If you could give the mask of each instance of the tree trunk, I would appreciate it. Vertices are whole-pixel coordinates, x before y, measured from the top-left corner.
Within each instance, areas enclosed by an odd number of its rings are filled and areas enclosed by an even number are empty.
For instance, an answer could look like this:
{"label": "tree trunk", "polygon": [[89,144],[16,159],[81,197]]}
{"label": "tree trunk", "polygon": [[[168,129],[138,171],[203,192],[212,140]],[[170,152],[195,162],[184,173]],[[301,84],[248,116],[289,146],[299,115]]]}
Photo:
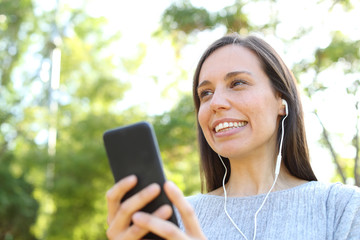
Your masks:
{"label": "tree trunk", "polygon": [[[359,162],[359,153],[360,149],[359,136],[359,121],[360,119],[358,114],[356,124],[356,131],[353,142],[354,147],[356,152],[354,160],[354,174],[355,184],[356,186],[360,186],[360,181]],[[359,109],[359,102],[356,102],[355,106],[357,113]]]}
{"label": "tree trunk", "polygon": [[337,171],[339,174],[341,178],[343,183],[346,184],[346,177],[344,172],[339,162],[339,159],[331,143],[328,133],[327,129],[326,129],[318,115],[316,110],[315,109],[314,113],[318,119],[320,124],[321,124],[323,130],[322,134],[327,146],[330,151],[333,161],[336,166]]}

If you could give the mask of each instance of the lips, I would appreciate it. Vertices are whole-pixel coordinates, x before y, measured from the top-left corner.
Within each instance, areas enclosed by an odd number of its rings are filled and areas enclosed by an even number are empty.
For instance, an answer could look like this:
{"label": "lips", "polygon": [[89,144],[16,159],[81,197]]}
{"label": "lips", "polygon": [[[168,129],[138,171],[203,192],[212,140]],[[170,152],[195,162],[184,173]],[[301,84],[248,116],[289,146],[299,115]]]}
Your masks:
{"label": "lips", "polygon": [[216,133],[221,132],[227,131],[235,128],[239,128],[244,126],[247,125],[248,122],[244,121],[223,121],[215,125],[214,130]]}

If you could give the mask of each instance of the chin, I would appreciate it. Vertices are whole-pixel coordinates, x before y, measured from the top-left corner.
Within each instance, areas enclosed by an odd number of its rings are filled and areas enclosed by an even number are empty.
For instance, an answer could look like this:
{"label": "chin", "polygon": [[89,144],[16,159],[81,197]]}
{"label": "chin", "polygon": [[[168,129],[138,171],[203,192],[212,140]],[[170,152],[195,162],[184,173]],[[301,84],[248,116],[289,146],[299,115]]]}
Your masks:
{"label": "chin", "polygon": [[239,146],[239,145],[234,146],[228,145],[224,146],[218,146],[214,151],[222,156],[231,159],[229,158],[234,158],[238,156],[240,156],[244,154],[244,150],[240,149]]}

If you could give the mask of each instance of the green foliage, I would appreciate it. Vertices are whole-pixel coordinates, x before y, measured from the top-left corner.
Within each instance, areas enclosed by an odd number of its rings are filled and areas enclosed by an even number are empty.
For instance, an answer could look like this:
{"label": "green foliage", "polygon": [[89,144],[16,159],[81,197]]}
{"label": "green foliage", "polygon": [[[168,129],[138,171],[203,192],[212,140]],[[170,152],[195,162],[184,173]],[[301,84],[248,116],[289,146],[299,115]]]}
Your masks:
{"label": "green foliage", "polygon": [[162,17],[162,31],[171,34],[180,32],[185,36],[189,34],[196,33],[205,30],[211,30],[221,25],[225,26],[228,30],[228,32],[246,32],[256,29],[249,22],[248,16],[244,13],[242,9],[245,4],[243,1],[238,0],[232,5],[224,8],[218,12],[208,12],[205,8],[199,7],[200,8],[195,7],[188,1],[181,1],[173,3],[170,7],[165,10]]}
{"label": "green foliage", "polygon": [[[272,19],[264,25],[255,25],[251,23],[248,15],[244,12],[243,8],[249,2],[241,0],[237,0],[231,5],[225,7],[217,12],[208,12],[205,8],[193,6],[189,0],[185,0],[181,1],[176,1],[165,10],[162,16],[160,29],[154,34],[157,36],[170,37],[172,40],[176,50],[180,49],[188,44],[188,40],[194,38],[196,34],[202,31],[210,31],[220,27],[224,27],[228,33],[237,32],[244,34],[257,31],[273,31],[276,27],[277,23],[276,19]],[[267,0],[263,2],[268,2]]]}
{"label": "green foliage", "polygon": [[227,28],[227,32],[236,32],[247,33],[252,31],[256,29],[258,27],[253,26],[250,24],[248,16],[243,12],[243,8],[246,4],[242,2],[244,1],[237,0],[234,5],[233,5],[226,7],[216,14],[216,22],[223,25]]}
{"label": "green foliage", "polygon": [[[49,190],[55,209],[46,232],[47,237],[53,239],[75,239],[79,238],[92,239],[105,238],[106,206],[104,196],[113,183],[111,174],[106,157],[102,141],[102,135],[105,130],[136,120],[139,115],[129,115],[134,112],[123,112],[119,115],[115,114],[113,110],[121,99],[128,86],[114,77],[111,72],[117,67],[113,64],[112,57],[102,53],[106,44],[112,43],[104,39],[101,33],[101,27],[104,19],[95,19],[87,17],[74,29],[75,35],[71,38],[65,38],[63,42],[62,67],[61,76],[63,91],[69,95],[71,102],[60,105],[57,117],[58,127],[58,142],[55,156],[51,160],[54,164],[54,178],[49,180],[53,182]],[[91,231],[87,230],[91,225]],[[112,37],[112,41],[117,39]]]}
{"label": "green foliage", "polygon": [[352,0],[333,0],[333,4],[331,8],[330,9],[331,11],[333,7],[338,4],[342,5],[342,6],[345,11],[349,11],[353,9],[354,7],[353,2],[352,4]]}
{"label": "green foliage", "polygon": [[[336,176],[331,180],[347,182],[346,178],[356,180],[352,182],[356,185],[360,185],[359,164],[358,152],[360,148],[358,139],[359,137],[359,130],[358,126],[359,122],[359,116],[358,109],[359,101],[357,97],[359,89],[359,79],[353,74],[359,72],[360,68],[360,40],[351,40],[340,31],[332,32],[332,39],[328,46],[324,48],[318,48],[315,52],[315,59],[312,61],[301,61],[294,68],[297,75],[306,72],[314,71],[315,77],[311,83],[304,87],[304,92],[309,98],[313,98],[316,94],[328,90],[327,83],[329,79],[321,80],[317,77],[322,73],[335,68],[341,68],[345,77],[347,75],[353,78],[351,84],[344,84],[340,87],[345,87],[347,94],[354,96],[354,109],[357,114],[354,129],[352,140],[344,144],[353,146],[355,150],[355,155],[353,159],[344,159],[335,150],[335,146],[333,146],[333,139],[340,139],[343,137],[338,134],[333,134],[327,129],[325,127],[321,119],[319,119],[322,126],[323,130],[322,136],[319,140],[320,144],[325,147],[328,148],[337,167],[337,171]],[[316,108],[314,112],[318,118],[319,118]]]}
{"label": "green foliage", "polygon": [[193,6],[189,1],[182,1],[180,2],[174,2],[171,6],[167,8],[163,14],[161,22],[162,22],[162,27],[164,31],[170,33],[173,31],[181,31],[186,34],[192,33],[194,31],[199,31],[215,27],[216,23],[214,17],[210,15],[208,11],[203,8],[197,8]]}
{"label": "green foliage", "polygon": [[153,121],[155,131],[157,135],[163,160],[168,171],[167,174],[169,179],[173,181],[183,190],[185,195],[190,195],[199,192],[200,187],[199,166],[199,158],[196,138],[197,134],[195,113],[191,95],[184,95],[177,104],[171,111],[155,117]]}
{"label": "green foliage", "polygon": [[24,179],[24,175],[20,175],[19,177],[14,176],[10,171],[8,163],[14,159],[14,155],[9,152],[0,156],[1,167],[0,168],[0,181],[1,185],[0,190],[0,232],[0,239],[35,239],[35,237],[31,234],[30,229],[37,217],[38,203],[32,195],[33,193],[33,187]]}
{"label": "green foliage", "polygon": [[[339,164],[341,167],[343,171],[345,176],[349,176],[347,179],[347,183],[350,184],[354,184],[354,178],[350,176],[353,176],[353,162],[354,160],[350,158],[339,158]],[[331,180],[333,182],[343,182],[340,175],[335,173]]]}
{"label": "green foliage", "polygon": [[[105,18],[94,18],[89,16],[80,9],[72,9],[67,6],[62,6],[57,13],[37,11],[37,17],[33,16],[34,7],[31,1],[2,1],[0,7],[1,48],[10,50],[0,52],[1,95],[0,102],[0,153],[1,175],[0,202],[1,206],[0,223],[0,239],[13,237],[21,239],[39,238],[44,239],[105,239],[106,210],[105,193],[112,185],[113,181],[102,143],[102,134],[105,130],[143,119],[145,115],[134,107],[121,112],[116,109],[121,100],[129,85],[114,77],[114,70],[120,66],[114,64],[113,56],[105,49],[119,38],[119,34],[103,37],[102,27],[106,24]],[[57,46],[61,51],[61,78],[59,90],[50,93],[50,82],[39,78],[39,74],[42,70],[42,64],[50,62],[51,53]],[[56,154],[52,156],[48,154],[46,137],[50,126],[57,128],[57,137]],[[23,72],[25,59],[36,59],[32,63],[34,71]],[[49,100],[57,102],[58,110],[54,112],[49,110]],[[54,27],[57,21],[55,13],[62,17],[61,25]],[[21,85],[15,83],[14,74],[21,77]],[[54,42],[53,34],[62,37],[62,41]],[[11,160],[4,160],[12,152]],[[30,94],[35,88],[38,94]],[[35,32],[35,26],[40,26]]]}
{"label": "green foliage", "polygon": [[320,71],[324,70],[340,60],[345,61],[351,64],[351,67],[346,72],[353,72],[359,70],[359,66],[358,64],[360,57],[360,50],[359,52],[360,44],[360,40],[356,41],[351,41],[344,36],[341,32],[338,31],[333,33],[332,40],[330,44],[326,48],[322,49],[318,49],[315,54],[316,58],[314,64]]}
{"label": "green foliage", "polygon": [[[30,41],[29,36],[36,30],[36,20],[33,13],[33,6],[31,0],[2,0],[0,4],[0,67],[0,86],[11,86],[10,76],[13,70],[21,59],[21,57],[28,48]],[[27,24],[23,24],[25,21]]]}
{"label": "green foliage", "polygon": [[145,44],[143,43],[138,46],[138,51],[137,56],[131,59],[122,59],[122,63],[127,71],[132,74],[134,74],[138,68],[139,68],[143,61],[145,57],[147,52],[147,48]]}
{"label": "green foliage", "polygon": [[27,50],[31,41],[29,36],[36,30],[36,20],[33,13],[33,6],[30,0],[5,0],[0,2],[0,207],[0,239],[35,239],[30,230],[37,217],[38,203],[33,197],[34,187],[27,179],[28,170],[21,167],[14,163],[19,160],[16,150],[17,146],[14,140],[25,141],[31,145],[31,140],[29,141],[21,128],[17,125],[23,117],[21,107],[22,97],[14,86],[14,82],[11,77],[13,72],[23,60],[22,57]]}

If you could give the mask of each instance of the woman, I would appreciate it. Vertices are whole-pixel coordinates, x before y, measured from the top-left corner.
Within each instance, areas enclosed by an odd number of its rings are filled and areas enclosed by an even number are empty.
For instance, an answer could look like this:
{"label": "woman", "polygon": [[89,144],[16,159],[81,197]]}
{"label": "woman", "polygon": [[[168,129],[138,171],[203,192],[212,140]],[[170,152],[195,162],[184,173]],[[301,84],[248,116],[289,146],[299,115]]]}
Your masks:
{"label": "woman", "polygon": [[294,77],[273,49],[265,42],[255,37],[242,38],[235,34],[223,37],[211,45],[205,52],[199,62],[194,77],[193,95],[197,114],[202,176],[205,180],[207,194],[201,194],[185,199],[177,187],[168,182],[164,186],[165,192],[178,210],[179,228],[165,220],[171,215],[171,207],[163,206],[151,215],[138,211],[160,193],[159,185],[151,185],[135,196],[119,204],[124,194],[136,184],[136,178],[132,176],[125,178],[116,184],[107,194],[109,213],[108,219],[109,227],[107,234],[110,239],[139,239],[150,231],[168,239],[355,239],[360,239],[360,189],[347,187],[339,184],[324,184],[317,182],[310,165],[303,121],[303,113]]}

